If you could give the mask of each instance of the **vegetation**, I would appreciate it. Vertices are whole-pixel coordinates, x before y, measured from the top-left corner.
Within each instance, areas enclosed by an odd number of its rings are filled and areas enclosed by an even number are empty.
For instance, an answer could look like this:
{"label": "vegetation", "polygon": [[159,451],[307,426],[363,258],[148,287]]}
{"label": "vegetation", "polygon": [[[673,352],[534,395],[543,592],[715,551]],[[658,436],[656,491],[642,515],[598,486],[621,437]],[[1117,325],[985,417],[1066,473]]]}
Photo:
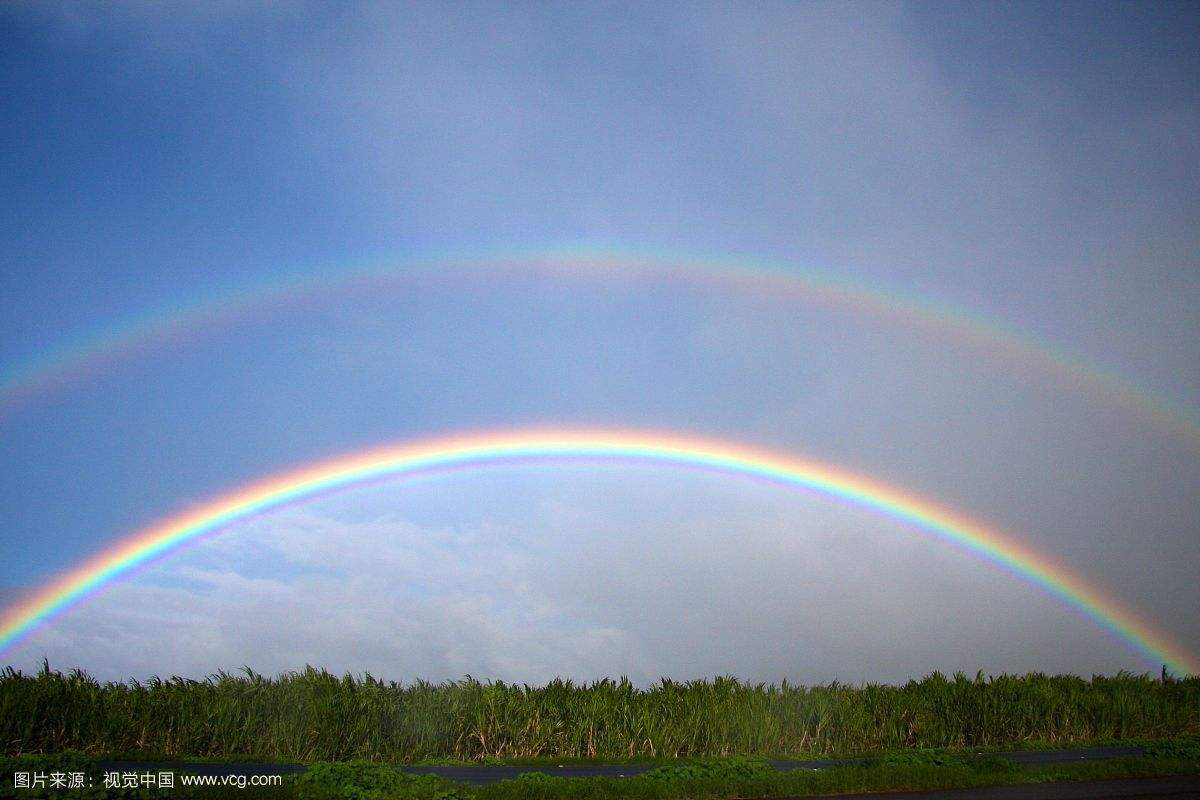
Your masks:
{"label": "vegetation", "polygon": [[[819,794],[958,788],[1069,780],[1088,780],[1200,773],[1200,764],[1192,762],[1140,759],[1127,759],[1085,764],[1071,764],[1064,767],[1022,769],[1009,762],[993,760],[955,765],[904,764],[890,765],[878,763],[814,771],[804,770],[782,771],[767,769],[748,775],[737,772],[700,778],[655,778],[652,773],[642,777],[626,779],[560,779],[547,777],[537,783],[524,778],[480,787],[469,800],[691,800],[766,797],[790,797]],[[395,800],[435,800],[432,796],[397,795]]]}
{"label": "vegetation", "polygon": [[[121,790],[18,790],[13,796],[35,800],[149,800],[169,797],[184,800],[444,800],[721,800],[739,797],[777,797],[900,789],[938,789],[1069,780],[1100,780],[1116,778],[1200,774],[1200,740],[1164,743],[1164,747],[1174,748],[1176,755],[1070,764],[1052,767],[1022,768],[1001,759],[931,759],[927,754],[822,770],[776,771],[763,761],[740,759],[709,760],[685,765],[661,767],[638,777],[563,779],[535,772],[493,784],[471,787],[434,777],[406,774],[378,762],[316,763],[303,775],[272,788],[193,788]],[[70,753],[59,756],[26,756],[0,760],[0,792],[13,786],[13,771],[64,769],[98,774],[97,764],[80,754]]]}
{"label": "vegetation", "polygon": [[7,669],[0,675],[0,737],[5,755],[77,751],[94,756],[244,758],[302,762],[364,760],[406,763],[436,759],[466,760],[539,758],[622,759],[740,756],[784,757],[937,748],[1021,747],[1035,741],[1061,745],[1115,739],[1173,738],[1200,733],[1200,678],[1172,679],[1124,674],[1087,680],[1072,676],[946,677],[938,673],[903,685],[750,685],[730,678],[682,683],[667,680],[643,690],[624,680],[581,685],[559,679],[541,687],[465,680],[437,685],[423,682],[403,686],[370,677],[337,676],[312,668],[271,679],[247,670],[243,676],[219,673],[203,681],[177,679],[101,684],[80,671],[63,674],[45,666],[35,675]]}

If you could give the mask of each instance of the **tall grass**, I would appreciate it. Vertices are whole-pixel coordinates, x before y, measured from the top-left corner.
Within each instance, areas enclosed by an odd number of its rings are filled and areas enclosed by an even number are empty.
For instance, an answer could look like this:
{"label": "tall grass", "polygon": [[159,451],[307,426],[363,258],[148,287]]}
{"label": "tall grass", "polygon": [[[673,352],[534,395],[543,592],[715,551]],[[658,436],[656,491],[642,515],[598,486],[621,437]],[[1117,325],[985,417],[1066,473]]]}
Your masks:
{"label": "tall grass", "polygon": [[384,682],[369,675],[339,677],[311,667],[270,679],[248,670],[240,676],[219,672],[202,681],[175,678],[126,683],[100,683],[80,671],[64,674],[45,667],[35,675],[7,668],[0,676],[0,737],[5,755],[78,750],[97,755],[130,754],[213,757],[248,756],[300,761],[361,759],[401,761],[441,758],[609,758],[727,756],[782,756],[923,747],[1007,746],[1029,741],[1069,743],[1089,740],[1168,737],[1200,733],[1200,677],[1161,680],[1126,673],[1087,680],[1072,676],[946,677],[938,673],[900,686],[870,684],[813,686],[747,684],[731,678],[686,682],[664,681],[642,690],[622,678],[583,685],[560,679],[540,687],[466,680],[441,684]]}

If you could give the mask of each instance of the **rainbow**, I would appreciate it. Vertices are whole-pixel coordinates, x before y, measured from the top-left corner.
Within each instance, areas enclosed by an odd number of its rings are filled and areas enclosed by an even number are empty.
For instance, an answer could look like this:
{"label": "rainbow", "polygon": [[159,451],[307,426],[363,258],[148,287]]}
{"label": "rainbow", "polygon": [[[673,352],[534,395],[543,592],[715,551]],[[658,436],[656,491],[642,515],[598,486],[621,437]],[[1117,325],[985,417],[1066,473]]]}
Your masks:
{"label": "rainbow", "polygon": [[985,318],[921,298],[840,278],[832,273],[764,261],[690,253],[572,246],[489,252],[459,252],[337,271],[311,270],[286,274],[197,302],[169,307],[92,331],[76,341],[0,370],[0,409],[12,409],[38,395],[77,382],[121,358],[137,355],[165,342],[184,339],[206,329],[292,303],[315,301],[362,287],[376,287],[382,282],[460,279],[469,276],[499,277],[549,275],[606,280],[661,280],[761,293],[768,298],[791,297],[925,330],[946,340],[963,343],[1027,368],[1039,369],[1077,389],[1113,402],[1200,446],[1200,413],[1139,386],[1111,369],[1051,344],[1007,328]]}
{"label": "rainbow", "polygon": [[1200,674],[1200,660],[1143,619],[1050,558],[989,527],[929,501],[828,465],[719,441],[652,432],[569,429],[535,429],[484,433],[399,444],[326,461],[255,483],[141,530],[71,571],[5,612],[0,621],[0,652],[11,649],[41,625],[51,621],[116,580],[183,547],[229,529],[235,523],[329,493],[384,480],[438,475],[505,465],[572,462],[595,463],[653,463],[755,479],[778,485],[812,491],[885,515],[1003,569],[1035,585],[1123,641],[1155,668],[1162,663],[1179,673]]}

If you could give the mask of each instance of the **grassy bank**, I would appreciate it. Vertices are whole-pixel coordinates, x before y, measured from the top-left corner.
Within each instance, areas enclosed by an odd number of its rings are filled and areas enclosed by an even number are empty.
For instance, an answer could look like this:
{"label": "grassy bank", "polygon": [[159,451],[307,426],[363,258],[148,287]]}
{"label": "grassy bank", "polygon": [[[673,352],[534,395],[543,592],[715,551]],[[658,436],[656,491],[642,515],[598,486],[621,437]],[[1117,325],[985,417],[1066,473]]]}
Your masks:
{"label": "grassy bank", "polygon": [[297,781],[291,788],[297,800],[328,800],[358,796],[368,799],[375,790],[378,800],[690,800],[802,796],[824,794],[977,787],[1011,784],[1200,774],[1199,759],[1154,757],[1045,768],[1022,768],[1001,760],[939,759],[937,763],[899,758],[820,771],[775,771],[762,762],[741,759],[704,762],[678,767],[665,766],[639,777],[565,779],[534,773],[488,785],[472,787],[428,777],[395,776],[372,764],[331,764]]}
{"label": "grassy bank", "polygon": [[54,789],[13,790],[11,796],[31,800],[122,800],[168,798],[183,800],[413,800],[720,800],[751,797],[783,797],[822,794],[977,787],[1012,784],[1200,774],[1200,739],[1171,741],[1161,752],[1146,757],[1025,769],[999,759],[976,759],[939,754],[928,758],[922,750],[878,759],[865,764],[817,771],[774,771],[765,762],[743,759],[710,760],[677,766],[666,766],[633,778],[553,778],[538,772],[484,786],[469,786],[430,776],[409,776],[377,762],[319,762],[306,774],[273,787],[188,787],[180,778],[171,790],[145,788],[104,790],[97,764],[81,754],[0,758],[0,795],[9,796],[15,772],[51,774],[57,770],[83,772],[93,777],[91,789]]}
{"label": "grassy bank", "polygon": [[472,681],[402,685],[370,678],[338,677],[313,668],[277,677],[218,674],[204,681],[175,679],[101,684],[79,672],[25,674],[8,669],[0,677],[0,739],[6,754],[76,751],[97,755],[144,754],[165,757],[246,757],[307,762],[359,759],[400,762],[445,758],[467,760],[550,757],[604,759],[838,754],[916,748],[1019,746],[1028,740],[1060,744],[1111,739],[1167,738],[1200,733],[1200,678],[1174,680],[1124,674],[1087,680],[1071,676],[931,677],[901,685],[750,685],[731,679],[682,683],[666,681],[645,690],[611,679],[584,686],[561,680],[539,687]]}

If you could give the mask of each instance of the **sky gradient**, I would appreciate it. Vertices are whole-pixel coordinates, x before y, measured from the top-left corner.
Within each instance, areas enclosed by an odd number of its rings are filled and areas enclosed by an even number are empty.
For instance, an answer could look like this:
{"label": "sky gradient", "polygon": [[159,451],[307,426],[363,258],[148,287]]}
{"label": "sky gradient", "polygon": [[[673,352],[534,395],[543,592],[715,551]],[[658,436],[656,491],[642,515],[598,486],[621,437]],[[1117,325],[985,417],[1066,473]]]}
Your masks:
{"label": "sky gradient", "polygon": [[[340,287],[338,278],[370,264],[409,265],[429,254],[645,250],[775,262],[959,310],[1088,359],[1194,415],[1200,404],[1200,96],[1199,15],[1191,4],[993,5],[698,5],[522,6],[15,3],[0,9],[0,95],[9,120],[0,129],[0,222],[8,265],[0,274],[0,366],[5,372],[112,327],[302,274],[332,288],[215,321],[105,360],[0,415],[0,602],[12,602],[138,529],[267,476],[380,444],[476,430],[541,425],[655,428],[810,456],[985,520],[1084,576],[1193,651],[1200,650],[1200,445],[1128,407],[946,332],[787,294],[687,279],[688,257],[633,277],[519,269],[472,277],[447,266],[442,277]],[[267,672],[313,664],[398,678],[697,677],[725,672],[763,680],[900,680],[934,670],[1107,672],[1154,667],[1007,575],[837,504],[660,468],[572,467],[374,487],[263,517],[147,570],[51,624],[3,659],[27,669],[42,659],[109,677],[204,673],[245,664]]]}

